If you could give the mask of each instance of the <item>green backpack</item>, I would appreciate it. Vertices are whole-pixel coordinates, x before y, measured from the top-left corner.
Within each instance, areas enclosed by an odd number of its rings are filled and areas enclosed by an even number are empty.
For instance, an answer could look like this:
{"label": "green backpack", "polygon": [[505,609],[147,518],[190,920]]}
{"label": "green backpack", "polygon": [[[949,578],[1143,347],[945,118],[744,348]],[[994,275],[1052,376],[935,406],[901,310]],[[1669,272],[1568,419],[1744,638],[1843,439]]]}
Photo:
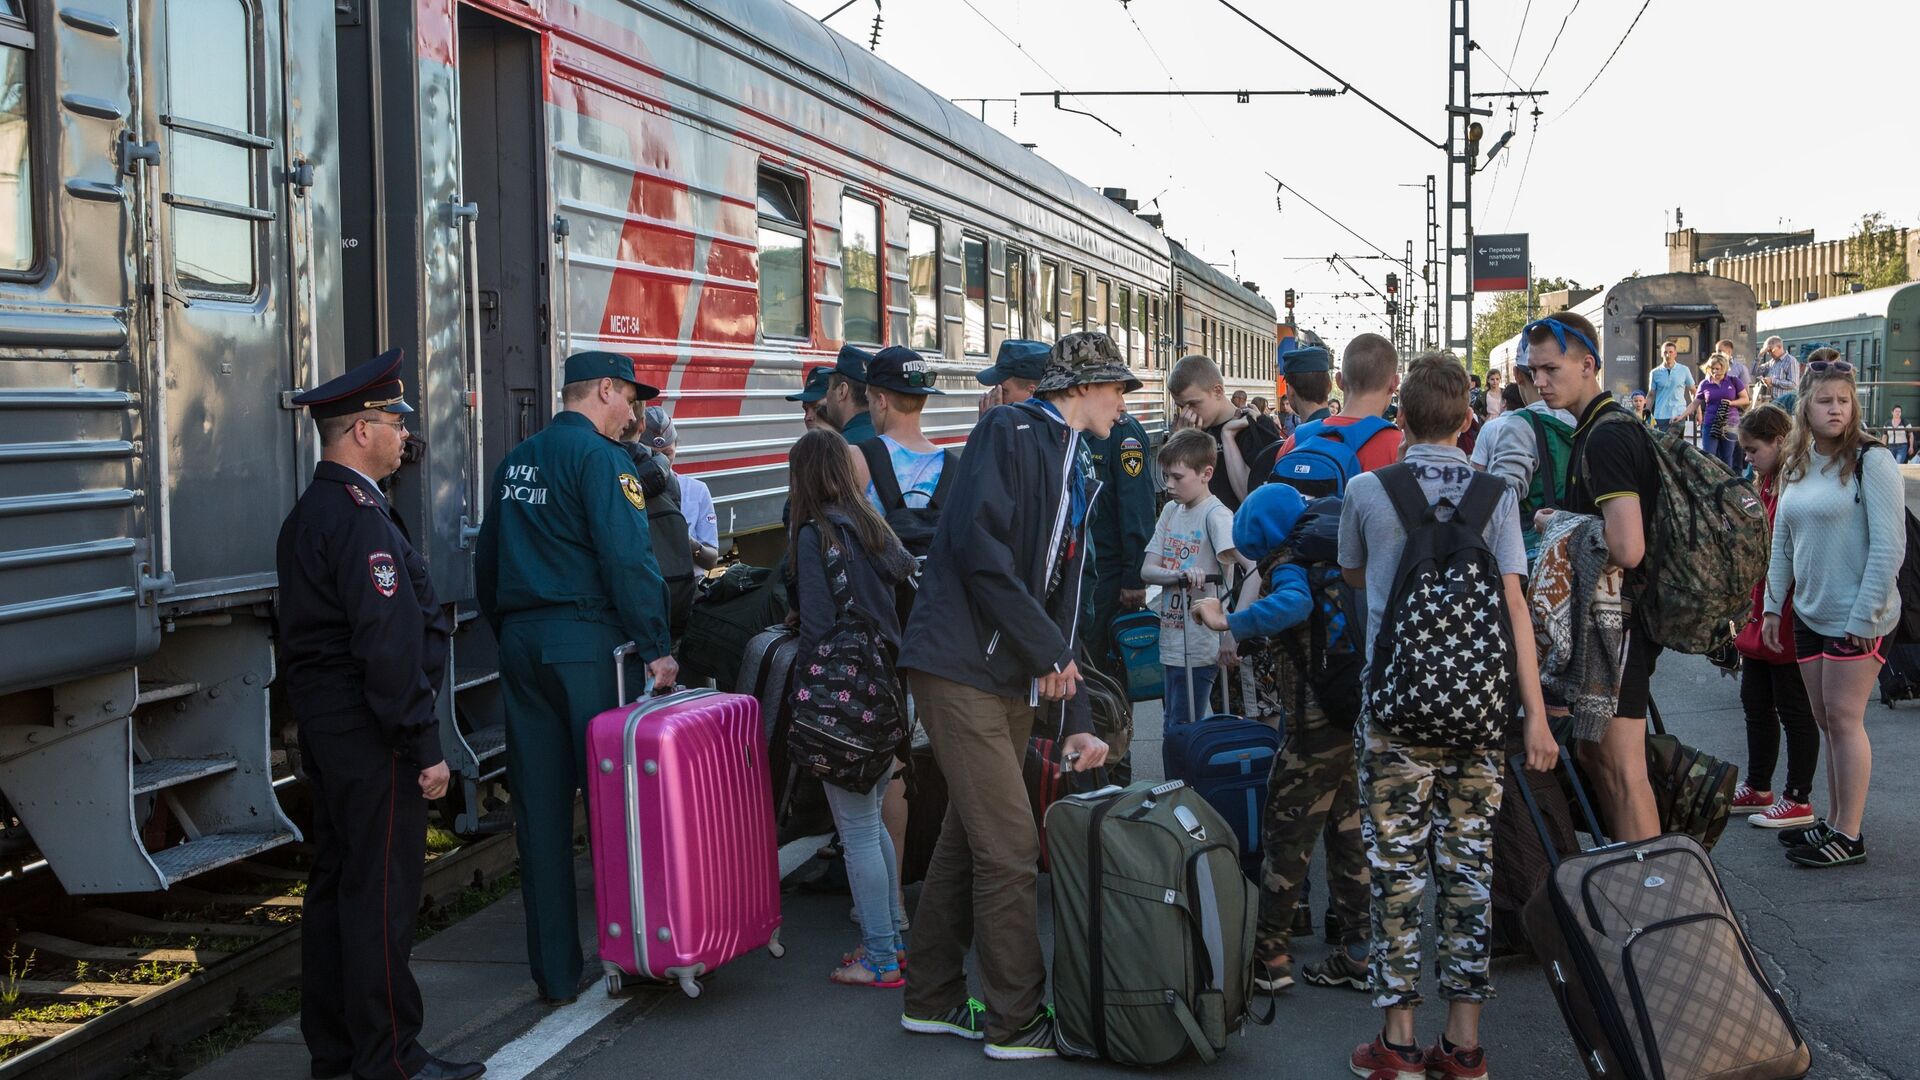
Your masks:
{"label": "green backpack", "polygon": [[1556,417],[1524,408],[1519,413],[1533,430],[1536,443],[1536,465],[1531,485],[1520,506],[1523,540],[1531,562],[1537,555],[1541,538],[1533,526],[1534,514],[1541,509],[1558,509],[1564,502],[1575,429]]}
{"label": "green backpack", "polygon": [[[1736,620],[1745,621],[1755,585],[1766,575],[1770,554],[1770,536],[1764,508],[1752,483],[1731,473],[1725,465],[1694,447],[1677,428],[1661,435],[1648,430],[1623,408],[1607,408],[1594,424],[1628,423],[1649,438],[1660,481],[1659,497],[1645,521],[1647,544],[1633,596],[1635,610],[1653,640],[1679,653],[1706,654],[1731,638]],[[1591,487],[1583,459],[1583,486]]]}
{"label": "green backpack", "polygon": [[1272,1011],[1260,1018],[1250,1013],[1258,891],[1241,870],[1234,831],[1200,794],[1178,780],[1157,785],[1143,782],[1060,798],[1046,813],[1044,834],[1051,870],[1055,940],[1053,982],[1060,1046],[1065,1053],[1133,1065],[1162,1065],[1193,1053],[1211,1064],[1245,1020],[1271,1022]]}

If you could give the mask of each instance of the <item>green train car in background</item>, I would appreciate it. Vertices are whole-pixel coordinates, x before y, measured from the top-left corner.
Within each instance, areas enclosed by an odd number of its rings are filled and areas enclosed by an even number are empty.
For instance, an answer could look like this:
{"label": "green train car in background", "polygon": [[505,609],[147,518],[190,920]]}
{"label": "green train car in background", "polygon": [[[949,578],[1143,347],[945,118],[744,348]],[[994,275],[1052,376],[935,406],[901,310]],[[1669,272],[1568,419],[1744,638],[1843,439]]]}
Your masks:
{"label": "green train car in background", "polygon": [[1798,355],[1807,345],[1825,345],[1836,349],[1854,365],[1862,388],[1868,426],[1885,425],[1894,406],[1901,406],[1908,424],[1912,422],[1920,405],[1920,283],[1910,283],[1759,310],[1756,320],[1755,346],[1776,335]]}

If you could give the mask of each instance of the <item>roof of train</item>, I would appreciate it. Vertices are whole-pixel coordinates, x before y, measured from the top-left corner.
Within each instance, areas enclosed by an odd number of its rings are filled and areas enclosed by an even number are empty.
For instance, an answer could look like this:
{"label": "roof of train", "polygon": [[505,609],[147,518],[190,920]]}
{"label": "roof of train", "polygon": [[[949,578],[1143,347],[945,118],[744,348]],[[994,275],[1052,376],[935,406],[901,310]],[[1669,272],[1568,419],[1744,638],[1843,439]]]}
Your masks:
{"label": "roof of train", "polygon": [[1780,306],[1776,308],[1761,308],[1756,315],[1756,331],[1770,334],[1795,327],[1836,322],[1858,318],[1887,317],[1895,299],[1908,290],[1920,289],[1920,283],[1906,283],[1887,287]]}
{"label": "roof of train", "polygon": [[1182,273],[1200,278],[1213,288],[1259,311],[1269,318],[1276,318],[1276,310],[1271,303],[1258,293],[1254,292],[1195,255],[1178,242],[1168,238],[1173,264]]}
{"label": "roof of train", "polygon": [[944,138],[1023,183],[1057,198],[1154,250],[1165,251],[1167,241],[1161,232],[1051,163],[994,129],[799,9],[778,0],[684,0],[728,26],[881,107]]}

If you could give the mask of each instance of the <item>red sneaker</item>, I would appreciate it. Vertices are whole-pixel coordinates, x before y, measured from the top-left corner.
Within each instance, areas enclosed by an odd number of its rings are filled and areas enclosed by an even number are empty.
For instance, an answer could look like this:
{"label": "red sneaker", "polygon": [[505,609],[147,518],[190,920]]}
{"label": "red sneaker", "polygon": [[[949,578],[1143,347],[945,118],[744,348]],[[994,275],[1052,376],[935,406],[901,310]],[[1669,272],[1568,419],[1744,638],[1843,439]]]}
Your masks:
{"label": "red sneaker", "polygon": [[1731,812],[1737,814],[1756,814],[1767,810],[1776,804],[1772,791],[1756,791],[1743,782],[1737,788],[1731,806]]}
{"label": "red sneaker", "polygon": [[1388,1048],[1378,1034],[1372,1042],[1358,1046],[1351,1057],[1351,1072],[1365,1080],[1427,1080],[1426,1060],[1419,1051],[1404,1052]]}
{"label": "red sneaker", "polygon": [[1778,829],[1811,824],[1817,820],[1813,809],[1809,803],[1793,801],[1783,797],[1764,812],[1752,815],[1749,819],[1750,824],[1763,828]]}
{"label": "red sneaker", "polygon": [[1425,1073],[1427,1080],[1484,1080],[1488,1075],[1483,1046],[1469,1049],[1457,1048],[1450,1054],[1445,1051],[1441,1042],[1438,1041],[1425,1052]]}

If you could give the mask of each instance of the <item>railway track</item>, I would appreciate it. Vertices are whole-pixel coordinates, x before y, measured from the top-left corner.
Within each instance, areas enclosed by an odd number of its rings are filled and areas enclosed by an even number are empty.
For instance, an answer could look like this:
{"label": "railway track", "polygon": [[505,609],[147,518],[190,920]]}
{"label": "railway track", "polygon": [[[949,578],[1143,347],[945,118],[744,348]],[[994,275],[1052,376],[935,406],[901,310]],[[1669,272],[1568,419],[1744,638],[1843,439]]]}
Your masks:
{"label": "railway track", "polygon": [[[133,1070],[144,1055],[181,1045],[221,1025],[237,1007],[292,984],[300,965],[299,922],[306,871],[294,864],[305,852],[298,845],[271,853],[282,862],[249,859],[158,895],[127,895],[85,901],[49,893],[7,904],[0,931],[0,1080],[113,1080]],[[495,882],[515,866],[516,852],[511,832],[474,840],[434,856],[425,869],[423,911],[443,908],[465,889]]]}

